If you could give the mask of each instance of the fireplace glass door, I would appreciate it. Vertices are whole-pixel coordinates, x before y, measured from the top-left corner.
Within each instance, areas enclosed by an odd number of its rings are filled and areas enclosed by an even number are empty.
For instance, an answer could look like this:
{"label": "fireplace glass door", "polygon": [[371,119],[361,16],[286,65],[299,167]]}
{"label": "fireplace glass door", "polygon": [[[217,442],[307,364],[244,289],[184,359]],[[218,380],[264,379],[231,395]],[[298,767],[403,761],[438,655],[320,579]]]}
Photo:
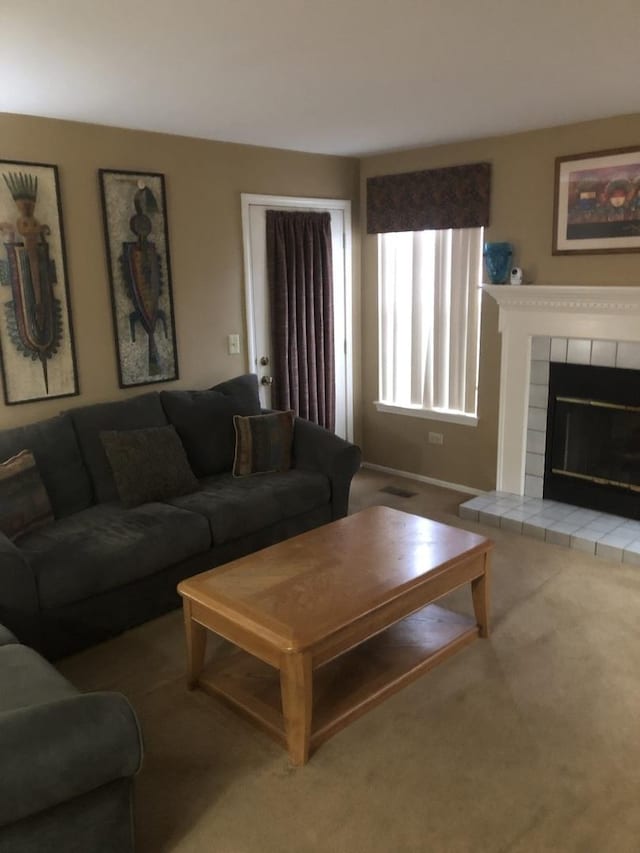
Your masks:
{"label": "fireplace glass door", "polygon": [[640,518],[640,387],[638,371],[552,363],[550,373],[550,395],[548,412],[544,496],[634,518]]}

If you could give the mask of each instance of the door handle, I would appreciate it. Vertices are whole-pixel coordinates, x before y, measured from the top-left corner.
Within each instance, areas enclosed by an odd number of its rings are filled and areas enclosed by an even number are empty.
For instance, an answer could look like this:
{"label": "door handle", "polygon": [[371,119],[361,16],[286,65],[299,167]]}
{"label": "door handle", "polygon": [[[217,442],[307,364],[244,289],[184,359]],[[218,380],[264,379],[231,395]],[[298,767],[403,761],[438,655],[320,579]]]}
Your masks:
{"label": "door handle", "polygon": [[271,376],[263,376],[260,381],[262,385],[267,386],[271,386],[273,383],[273,377]]}

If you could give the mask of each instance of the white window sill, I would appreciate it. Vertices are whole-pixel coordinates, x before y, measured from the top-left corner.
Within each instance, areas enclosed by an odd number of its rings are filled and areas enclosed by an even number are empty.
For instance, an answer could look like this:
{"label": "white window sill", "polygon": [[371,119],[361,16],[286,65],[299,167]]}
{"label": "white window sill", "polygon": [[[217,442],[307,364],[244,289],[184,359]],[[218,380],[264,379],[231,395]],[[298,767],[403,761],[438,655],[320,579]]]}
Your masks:
{"label": "white window sill", "polygon": [[439,409],[428,409],[420,407],[401,406],[378,401],[374,401],[374,405],[377,411],[387,413],[397,414],[406,416],[439,421],[455,423],[473,427],[477,426],[478,420],[477,416],[451,410]]}

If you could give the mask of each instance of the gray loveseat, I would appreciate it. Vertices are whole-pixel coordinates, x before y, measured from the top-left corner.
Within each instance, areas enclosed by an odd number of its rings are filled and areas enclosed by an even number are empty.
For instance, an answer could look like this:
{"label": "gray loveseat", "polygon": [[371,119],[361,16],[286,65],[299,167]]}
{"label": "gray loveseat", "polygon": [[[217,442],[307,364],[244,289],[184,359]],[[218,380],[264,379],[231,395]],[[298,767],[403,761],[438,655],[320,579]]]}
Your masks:
{"label": "gray loveseat", "polygon": [[[291,467],[289,471],[238,478],[232,475],[234,444],[233,414],[250,415],[260,414],[257,378],[247,374],[204,391],[167,391],[146,393],[120,401],[79,407],[56,417],[24,427],[0,431],[0,461],[26,449],[32,450],[56,520],[13,541],[0,533],[0,620],[22,640],[52,660],[100,641],[180,605],[175,586],[181,579],[346,515],[351,480],[360,463],[360,449],[311,422],[295,419]],[[192,493],[130,508],[122,506],[99,433],[160,427],[174,425],[200,487]]]}
{"label": "gray loveseat", "polygon": [[84,853],[133,853],[132,780],[142,760],[142,744],[136,716],[127,700],[120,694],[108,692],[81,694],[34,650],[18,643],[8,630],[0,624],[0,817],[0,853],[51,853],[57,851]]}

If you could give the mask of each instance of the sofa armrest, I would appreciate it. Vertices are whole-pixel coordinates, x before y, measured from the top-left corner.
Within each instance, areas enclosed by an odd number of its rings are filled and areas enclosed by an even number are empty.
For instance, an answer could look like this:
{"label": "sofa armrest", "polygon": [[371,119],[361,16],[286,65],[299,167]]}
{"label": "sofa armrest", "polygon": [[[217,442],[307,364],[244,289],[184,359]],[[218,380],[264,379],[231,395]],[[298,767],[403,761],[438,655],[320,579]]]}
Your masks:
{"label": "sofa armrest", "polygon": [[332,516],[333,520],[346,516],[348,509],[349,492],[351,481],[360,466],[361,452],[359,447],[342,439],[323,427],[306,420],[296,417],[294,427],[293,454],[295,468],[318,471],[328,475],[331,484],[332,502]]}
{"label": "sofa armrest", "polygon": [[141,737],[136,716],[125,697],[117,693],[104,692],[73,696],[52,702],[0,713],[0,827],[39,812],[96,789],[109,782],[134,775],[140,767],[142,756]]}
{"label": "sofa armrest", "polygon": [[38,638],[37,633],[40,609],[36,580],[30,564],[16,545],[0,532],[0,622],[17,635],[20,640],[29,644],[37,644]]}
{"label": "sofa armrest", "polygon": [[5,625],[0,624],[0,646],[11,645],[17,644],[18,642],[16,638],[10,630],[4,626]]}

